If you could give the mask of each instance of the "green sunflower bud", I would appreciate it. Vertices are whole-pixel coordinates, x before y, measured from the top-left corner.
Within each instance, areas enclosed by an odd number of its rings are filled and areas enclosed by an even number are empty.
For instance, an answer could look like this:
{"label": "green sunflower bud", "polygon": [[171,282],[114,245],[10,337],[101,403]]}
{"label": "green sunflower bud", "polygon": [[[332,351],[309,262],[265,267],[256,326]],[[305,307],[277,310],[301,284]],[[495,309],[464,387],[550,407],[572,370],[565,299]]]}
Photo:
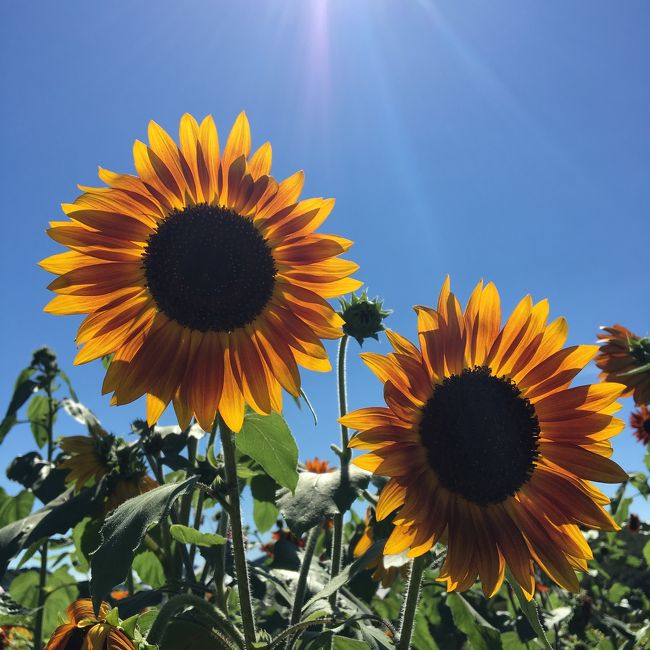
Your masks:
{"label": "green sunflower bud", "polygon": [[366,338],[378,339],[378,333],[384,330],[383,321],[392,311],[383,309],[383,301],[377,297],[373,300],[368,299],[367,289],[359,296],[353,293],[349,300],[340,299],[341,310],[339,314],[345,322],[343,329],[344,333],[355,338],[361,346]]}

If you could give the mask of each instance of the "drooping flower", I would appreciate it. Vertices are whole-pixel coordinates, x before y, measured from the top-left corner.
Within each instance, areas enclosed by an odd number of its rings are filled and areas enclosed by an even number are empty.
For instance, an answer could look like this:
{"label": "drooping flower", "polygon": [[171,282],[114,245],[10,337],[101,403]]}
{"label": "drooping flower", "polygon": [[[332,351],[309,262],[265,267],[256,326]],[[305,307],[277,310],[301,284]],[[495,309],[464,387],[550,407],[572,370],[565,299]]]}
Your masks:
{"label": "drooping flower", "polygon": [[610,381],[623,383],[626,387],[623,397],[633,395],[634,401],[638,405],[650,403],[650,338],[642,338],[634,334],[626,328],[618,324],[611,327],[602,327],[603,332],[597,335],[602,343],[595,361],[596,365],[602,370],[600,376],[603,381]]}
{"label": "drooping flower", "polygon": [[65,478],[66,483],[73,483],[78,491],[90,482],[99,482],[102,478],[107,477],[106,494],[104,509],[109,512],[129,499],[157,487],[158,483],[147,475],[141,449],[135,445],[130,445],[110,434],[98,429],[89,436],[75,436],[65,437],[60,440],[59,445],[68,456],[59,467],[69,470]]}
{"label": "drooping flower", "polygon": [[630,424],[633,430],[634,435],[638,441],[645,445],[650,445],[650,410],[648,409],[648,405],[644,404],[632,412],[630,416]]}
{"label": "drooping flower", "polygon": [[88,314],[78,331],[77,343],[83,346],[74,363],[83,363],[112,354],[102,391],[113,393],[113,404],[125,404],[147,394],[147,420],[152,426],[172,400],[182,429],[188,426],[194,414],[202,428],[210,431],[217,411],[234,432],[241,428],[246,403],[259,414],[281,409],[281,388],[297,397],[300,389],[299,365],[318,372],[331,369],[321,339],[339,339],[343,322],[326,300],[356,290],[361,283],[349,277],[359,266],[338,257],[352,245],[348,239],[314,232],[332,211],[334,200],[317,198],[299,201],[304,176],[301,171],[278,183],[271,175],[271,146],[265,143],[252,155],[249,123],[243,112],[237,119],[222,152],[211,116],[199,125],[191,115],[184,115],[180,124],[180,148],[157,123],[149,123],[149,146],[138,141],[133,148],[137,176],[119,174],[100,169],[99,176],[109,187],[88,189],[71,204],[63,204],[68,221],[53,222],[48,232],[53,239],[71,249],[40,262],[43,268],[60,276],[48,286],[58,294],[45,309],[53,314]]}
{"label": "drooping flower", "polygon": [[575,570],[585,570],[592,554],[578,526],[617,531],[618,526],[601,506],[610,500],[589,481],[620,482],[628,475],[609,458],[612,450],[609,438],[622,430],[624,424],[613,416],[624,385],[612,383],[570,387],[572,380],[597,353],[597,346],[563,347],[567,336],[567,323],[562,317],[547,325],[548,301],[533,304],[529,295],[523,299],[502,328],[500,300],[495,285],[479,283],[463,312],[446,279],[436,309],[416,306],[420,349],[394,331],[386,332],[395,352],[388,355],[361,354],[365,362],[384,384],[385,407],[359,409],[340,420],[359,432],[349,445],[372,452],[353,460],[360,467],[391,478],[382,491],[376,508],[379,521],[399,508],[384,554],[394,554],[408,550],[409,557],[421,556],[440,540],[447,544],[447,554],[440,576],[450,590],[467,590],[479,576],[488,598],[500,588],[507,565],[529,598],[534,594],[533,561],[558,584],[573,591],[579,589]]}
{"label": "drooping flower", "polygon": [[318,474],[327,473],[334,471],[334,468],[330,467],[328,460],[322,460],[317,457],[314,458],[306,460],[304,464],[307,471]]}
{"label": "drooping flower", "polygon": [[98,617],[94,614],[91,599],[79,599],[69,605],[67,609],[67,622],[56,629],[44,650],[98,650],[135,650],[134,644],[124,632],[106,621],[110,608],[107,602],[102,603]]}

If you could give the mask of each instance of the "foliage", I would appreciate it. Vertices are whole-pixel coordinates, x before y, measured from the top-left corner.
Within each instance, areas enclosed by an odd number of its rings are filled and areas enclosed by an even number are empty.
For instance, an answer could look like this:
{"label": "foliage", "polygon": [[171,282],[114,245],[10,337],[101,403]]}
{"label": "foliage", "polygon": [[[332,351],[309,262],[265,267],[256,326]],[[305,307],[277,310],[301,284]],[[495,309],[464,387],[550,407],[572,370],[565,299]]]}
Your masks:
{"label": "foliage", "polygon": [[[60,623],[68,605],[77,598],[92,596],[96,609],[105,600],[113,607],[109,622],[124,632],[139,650],[198,648],[246,648],[230,527],[233,494],[249,494],[252,501],[252,521],[245,527],[249,577],[257,629],[253,647],[343,650],[395,648],[406,584],[398,571],[391,587],[385,589],[372,579],[393,524],[371,520],[374,542],[359,559],[352,554],[366,526],[358,514],[373,506],[384,483],[370,480],[369,473],[351,466],[322,474],[298,470],[299,450],[286,422],[276,412],[267,418],[247,411],[242,431],[235,437],[237,485],[226,479],[224,456],[217,441],[217,428],[206,433],[194,425],[185,430],[133,422],[128,446],[140,452],[158,486],[129,498],[106,514],[104,497],[112,488],[107,480],[90,481],[79,491],[66,483],[65,455],[54,451],[55,413],[71,417],[86,427],[89,439],[102,434],[98,419],[80,402],[50,352],[38,351],[29,367],[21,372],[0,429],[1,438],[23,422],[31,429],[38,450],[12,460],[7,475],[20,487],[12,497],[0,489],[0,626],[5,630],[21,627],[14,648],[31,648],[40,610],[42,638],[46,640]],[[445,550],[440,546],[428,556],[411,645],[418,650],[440,649],[519,650],[549,647],[560,649],[650,648],[650,524],[630,513],[634,497],[646,499],[650,492],[646,473],[636,472],[618,490],[610,509],[622,529],[619,533],[584,532],[594,554],[576,595],[539,580],[533,602],[527,603],[514,580],[487,601],[477,587],[463,593],[447,593],[438,578]],[[344,521],[340,572],[330,577],[335,538],[331,523],[336,517]],[[385,560],[398,567],[404,560]]]}

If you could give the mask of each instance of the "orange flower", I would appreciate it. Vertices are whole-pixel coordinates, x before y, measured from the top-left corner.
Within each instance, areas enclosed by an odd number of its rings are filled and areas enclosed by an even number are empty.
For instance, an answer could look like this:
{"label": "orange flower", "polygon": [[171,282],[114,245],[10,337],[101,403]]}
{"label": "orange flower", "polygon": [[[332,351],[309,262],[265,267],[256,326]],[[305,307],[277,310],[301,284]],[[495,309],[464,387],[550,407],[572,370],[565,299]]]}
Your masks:
{"label": "orange flower", "polygon": [[[371,577],[374,581],[378,582],[385,588],[391,587],[398,575],[406,577],[408,570],[408,562],[405,561],[401,567],[391,566],[386,568],[384,558],[381,555],[368,564],[368,569],[375,569]],[[374,543],[374,535],[372,526],[374,519],[374,515],[372,509],[368,508],[366,512],[365,521],[365,527],[362,535],[355,546],[353,552],[355,558],[361,557]]]}
{"label": "orange flower", "polygon": [[638,441],[645,445],[650,444],[650,412],[648,408],[648,405],[644,404],[630,414],[630,424],[633,429],[633,432]]}
{"label": "orange flower", "polygon": [[625,384],[626,390],[622,396],[633,395],[635,403],[639,405],[650,403],[650,339],[639,337],[623,326],[618,324],[611,327],[602,328],[604,332],[597,335],[603,343],[595,360],[596,365],[602,370],[600,376],[603,381],[613,381]]}
{"label": "orange flower", "polygon": [[313,458],[315,459],[306,460],[304,464],[307,471],[320,474],[323,473],[329,473],[335,470],[329,466],[329,461],[325,460],[321,460],[317,457]]}
{"label": "orange flower", "polygon": [[135,650],[134,645],[124,632],[104,620],[111,609],[107,602],[103,602],[100,608],[99,616],[94,615],[91,599],[79,599],[68,606],[67,611],[68,622],[58,627],[54,632],[44,650],[98,650]]}
{"label": "orange flower", "polygon": [[486,596],[491,598],[503,583],[506,564],[529,598],[534,594],[533,561],[558,584],[576,592],[580,586],[574,570],[585,571],[592,554],[579,526],[612,531],[620,528],[602,506],[610,501],[591,481],[619,483],[629,477],[610,457],[613,450],[608,439],[622,430],[623,422],[611,416],[621,407],[615,401],[626,387],[615,383],[570,387],[572,380],[596,354],[597,346],[564,347],[568,329],[563,317],[547,325],[549,307],[546,299],[536,304],[527,295],[502,326],[500,299],[495,286],[479,282],[463,312],[446,279],[436,309],[416,306],[420,348],[393,331],[385,332],[395,351],[387,356],[367,352],[360,356],[384,384],[386,407],[364,408],[340,418],[343,424],[360,431],[348,445],[371,452],[352,461],[359,467],[392,478],[382,490],[375,510],[380,521],[399,509],[383,553],[421,556],[440,540],[447,543],[447,554],[440,576],[449,591],[468,589],[479,576]]}
{"label": "orange flower", "polygon": [[298,397],[301,379],[298,365],[317,371],[331,370],[321,339],[341,338],[343,321],[326,300],[356,290],[362,283],[349,277],[359,266],[338,257],[353,244],[347,239],[315,232],[333,210],[334,200],[318,198],[299,200],[305,178],[301,171],[278,183],[271,175],[271,146],[267,142],[251,155],[251,134],[247,117],[240,113],[222,151],[214,121],[209,116],[200,124],[186,113],[180,122],[179,147],[157,123],[149,122],[149,146],[137,140],[134,147],[135,177],[100,169],[99,176],[109,187],[88,189],[71,204],[62,205],[69,220],[51,222],[50,237],[71,250],[43,260],[40,266],[59,276],[48,287],[58,294],[45,309],[52,314],[87,314],[76,338],[82,347],[74,363],[84,363],[113,353],[102,391],[113,393],[113,404],[128,404],[146,393],[147,422],[152,426],[172,400],[181,429],[186,429],[194,415],[203,429],[211,429],[217,410],[234,432],[241,429],[246,404],[262,415],[281,410],[283,389]]}

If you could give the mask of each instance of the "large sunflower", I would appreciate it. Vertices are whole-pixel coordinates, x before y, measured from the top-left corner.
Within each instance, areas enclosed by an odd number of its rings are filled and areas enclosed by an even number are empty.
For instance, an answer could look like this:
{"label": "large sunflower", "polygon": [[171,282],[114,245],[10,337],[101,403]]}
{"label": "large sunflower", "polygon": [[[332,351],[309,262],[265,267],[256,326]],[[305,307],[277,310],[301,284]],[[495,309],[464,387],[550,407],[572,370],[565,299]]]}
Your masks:
{"label": "large sunflower", "polygon": [[42,268],[59,275],[48,287],[59,294],[45,309],[53,314],[88,314],[78,331],[77,344],[83,345],[74,362],[83,363],[114,353],[102,390],[113,393],[113,404],[126,404],[146,393],[149,425],[157,421],[171,400],[183,429],[195,415],[203,429],[211,429],[217,409],[232,430],[241,429],[245,403],[261,414],[281,409],[281,386],[294,396],[300,393],[299,365],[319,372],[331,369],[321,340],[341,337],[342,320],[325,300],[355,290],[361,283],[349,277],[358,266],[337,257],[351,246],[350,240],[314,232],[332,211],[334,200],[317,198],[299,201],[304,176],[301,171],[278,183],[271,175],[271,146],[266,142],[251,156],[250,126],[244,112],[237,119],[222,153],[213,119],[207,116],[200,125],[186,113],[180,122],[180,149],[163,129],[152,121],[149,126],[149,146],[136,140],[134,154],[137,176],[118,174],[100,168],[99,176],[109,187],[88,189],[71,204],[62,205],[69,221],[53,222],[48,232],[54,240],[72,249],[41,261]]}
{"label": "large sunflower", "polygon": [[609,457],[612,451],[609,438],[622,430],[624,424],[611,416],[620,407],[615,401],[625,387],[614,383],[568,388],[571,381],[598,351],[596,346],[563,347],[567,336],[567,323],[562,317],[547,325],[548,301],[533,304],[529,295],[522,300],[502,328],[499,294],[493,284],[478,284],[463,312],[446,279],[436,309],[417,307],[420,349],[395,332],[386,331],[395,352],[386,356],[370,353],[361,354],[365,362],[383,382],[387,407],[364,408],[341,418],[344,424],[360,431],[349,444],[372,452],[353,461],[366,470],[393,477],[382,491],[377,506],[378,520],[401,508],[394,520],[395,528],[384,548],[385,555],[407,551],[412,558],[426,553],[439,539],[447,543],[447,555],[440,576],[450,590],[467,590],[479,576],[486,596],[492,596],[502,584],[506,564],[529,598],[534,592],[533,560],[557,583],[571,591],[579,589],[575,570],[585,570],[591,552],[578,526],[616,531],[617,525],[601,506],[610,500],[589,481],[620,482],[628,477]]}

